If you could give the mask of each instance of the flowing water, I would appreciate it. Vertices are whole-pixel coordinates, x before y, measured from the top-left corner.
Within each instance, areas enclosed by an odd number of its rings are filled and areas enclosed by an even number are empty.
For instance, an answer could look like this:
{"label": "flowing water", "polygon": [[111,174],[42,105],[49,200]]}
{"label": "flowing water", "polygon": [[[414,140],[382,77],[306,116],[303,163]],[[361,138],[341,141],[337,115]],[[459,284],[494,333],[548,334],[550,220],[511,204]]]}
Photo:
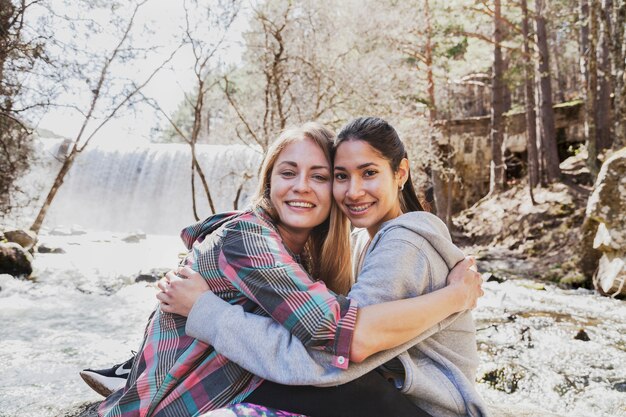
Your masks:
{"label": "flowing water", "polygon": [[[178,144],[158,144],[123,148],[104,145],[90,147],[79,154],[51,206],[43,225],[48,228],[73,227],[121,232],[138,230],[155,234],[177,234],[183,226],[193,221],[191,190],[191,157],[189,146]],[[209,189],[217,212],[245,207],[254,189],[261,158],[259,151],[243,146],[197,145],[197,157],[209,184]],[[64,153],[64,141],[55,139],[43,139],[38,142],[38,161],[29,174],[22,179],[21,185],[28,195],[16,197],[29,203],[27,208],[18,212],[12,222],[26,226],[34,216],[61,165],[57,158]],[[199,217],[204,218],[210,214],[210,207],[200,179],[196,175],[195,192]]]}
{"label": "flowing water", "polygon": [[154,285],[133,282],[139,272],[158,267],[175,267],[178,261],[177,254],[185,248],[176,236],[149,235],[138,243],[127,243],[120,239],[125,236],[99,232],[91,232],[78,236],[59,236],[42,235],[40,240],[48,246],[64,248],[66,254],[36,254],[34,266],[34,281],[19,280],[7,275],[0,276],[0,417],[25,416],[50,417],[59,415],[61,410],[85,401],[95,401],[100,398],[84,384],[78,375],[79,370],[88,367],[107,367],[130,358],[131,350],[137,350],[147,317],[156,303]]}
{"label": "flowing water", "polygon": [[[27,416],[48,417],[57,416],[80,403],[97,401],[101,399],[83,383],[77,373],[84,367],[105,367],[124,361],[139,344],[146,320],[155,303],[153,284],[136,283],[135,278],[141,271],[175,267],[183,247],[175,233],[182,227],[192,222],[189,178],[178,174],[189,171],[189,157],[184,148],[175,144],[123,150],[96,148],[81,155],[53,205],[40,239],[44,245],[65,249],[63,254],[36,254],[34,280],[27,281],[0,274],[0,417]],[[475,313],[481,363],[478,374],[480,393],[491,403],[504,407],[521,404],[527,409],[552,411],[564,416],[626,416],[626,302],[603,297],[586,290],[566,290],[515,277],[515,273],[508,273],[504,282],[488,282]],[[207,147],[200,150],[220,210],[232,209],[235,192],[242,184],[241,205],[254,187],[254,181],[242,182],[244,173],[255,173],[260,159],[255,152],[242,148]],[[42,165],[25,181],[33,191],[50,183],[57,162],[44,156]],[[60,142],[49,141],[41,146],[43,156],[57,153]],[[33,213],[23,212],[15,223],[27,223]],[[131,244],[124,239],[131,233],[140,241]],[[497,265],[482,263],[483,270],[497,270]]]}

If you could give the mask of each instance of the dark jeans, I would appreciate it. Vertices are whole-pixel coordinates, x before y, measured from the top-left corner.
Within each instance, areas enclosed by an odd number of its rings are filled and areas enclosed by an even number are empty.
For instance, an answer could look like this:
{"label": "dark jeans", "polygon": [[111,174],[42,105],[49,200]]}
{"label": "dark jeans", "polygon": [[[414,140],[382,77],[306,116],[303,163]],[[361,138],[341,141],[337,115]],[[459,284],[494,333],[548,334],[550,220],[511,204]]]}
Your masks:
{"label": "dark jeans", "polygon": [[377,372],[371,372],[349,383],[335,387],[321,388],[310,386],[288,386],[266,381],[250,395],[246,398],[245,402],[290,412],[303,414],[310,417],[432,417],[416,406]]}

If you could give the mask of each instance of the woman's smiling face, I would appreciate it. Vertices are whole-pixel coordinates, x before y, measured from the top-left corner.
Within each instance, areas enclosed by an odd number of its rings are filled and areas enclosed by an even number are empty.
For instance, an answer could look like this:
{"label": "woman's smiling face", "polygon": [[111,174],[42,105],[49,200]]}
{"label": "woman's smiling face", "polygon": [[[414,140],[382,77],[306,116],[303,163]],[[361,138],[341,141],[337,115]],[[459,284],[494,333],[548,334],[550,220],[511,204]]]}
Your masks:
{"label": "woman's smiling face", "polygon": [[330,214],[332,186],[331,175],[331,165],[321,148],[312,139],[305,138],[291,143],[284,148],[279,155],[272,170],[270,182],[270,199],[278,217],[278,226],[285,241],[306,239],[313,228],[324,222]]}
{"label": "woman's smiling face", "polygon": [[400,215],[401,211],[398,190],[405,180],[405,169],[403,164],[395,174],[388,160],[382,157],[380,153],[365,141],[356,139],[343,142],[338,146],[335,154],[334,169],[333,195],[336,202],[355,227],[366,228],[371,237],[377,232],[381,224]]}

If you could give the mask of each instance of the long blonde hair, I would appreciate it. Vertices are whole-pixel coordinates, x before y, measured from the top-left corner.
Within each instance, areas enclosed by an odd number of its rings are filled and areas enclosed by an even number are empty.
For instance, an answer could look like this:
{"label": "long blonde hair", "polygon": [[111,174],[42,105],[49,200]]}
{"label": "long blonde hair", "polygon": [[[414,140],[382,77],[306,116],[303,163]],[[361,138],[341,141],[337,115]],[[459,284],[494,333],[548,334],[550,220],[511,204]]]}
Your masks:
{"label": "long blonde hair", "polygon": [[[347,294],[353,282],[350,258],[349,227],[348,220],[331,197],[331,208],[329,217],[321,224],[313,228],[306,244],[303,259],[304,265],[312,276],[323,280],[328,288],[339,294]],[[271,175],[276,162],[281,152],[291,143],[307,138],[313,140],[323,152],[328,161],[332,165],[332,149],[334,137],[334,133],[323,125],[313,122],[308,122],[301,126],[284,130],[268,150],[261,169],[258,186],[252,201],[253,207],[259,207],[265,210],[276,223],[280,221],[270,199]]]}

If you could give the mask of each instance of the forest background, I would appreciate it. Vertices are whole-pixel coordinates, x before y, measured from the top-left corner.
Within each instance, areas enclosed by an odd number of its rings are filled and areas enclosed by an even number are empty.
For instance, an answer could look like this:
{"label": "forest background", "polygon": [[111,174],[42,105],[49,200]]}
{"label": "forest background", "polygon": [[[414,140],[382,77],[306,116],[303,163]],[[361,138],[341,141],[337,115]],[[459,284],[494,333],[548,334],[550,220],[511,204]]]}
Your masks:
{"label": "forest background", "polygon": [[[468,1],[348,1],[339,3],[320,1],[274,1],[246,3],[239,1],[186,1],[175,7],[182,13],[175,29],[164,34],[159,23],[142,17],[151,6],[150,0],[135,3],[90,1],[68,2],[2,0],[0,10],[0,153],[0,212],[7,213],[15,203],[15,180],[28,169],[33,135],[55,117],[71,127],[69,153],[31,229],[38,231],[52,201],[76,157],[118,119],[135,116],[131,123],[150,128],[149,139],[156,142],[183,142],[192,148],[192,182],[199,178],[212,210],[210,187],[195,157],[194,146],[200,143],[242,143],[264,151],[282,128],[314,119],[336,128],[355,115],[375,115],[391,120],[409,146],[420,190],[434,189],[435,198],[426,196],[450,225],[450,210],[443,184],[461,179],[450,162],[454,150],[440,141],[442,121],[490,115],[490,194],[507,188],[507,163],[519,176],[528,175],[532,187],[560,180],[559,162],[578,151],[577,146],[559,152],[552,105],[579,100],[584,107],[584,144],[588,152],[587,163],[593,181],[601,164],[599,156],[608,149],[620,149],[626,142],[623,122],[626,118],[624,71],[624,2],[619,0],[530,2]],[[522,161],[510,160],[503,145],[505,114],[526,111],[527,150]],[[164,97],[161,91],[181,88],[175,108],[171,95]],[[158,78],[166,72],[176,75],[163,82]]]}
{"label": "forest background", "polygon": [[[560,180],[553,104],[582,99],[585,111],[585,141],[592,178],[598,173],[601,152],[626,145],[623,122],[626,118],[624,71],[624,1],[536,1],[528,7],[527,2],[469,1],[437,2],[428,1],[382,2],[267,1],[245,4],[238,1],[182,2],[183,18],[169,40],[159,35],[160,29],[140,18],[151,2],[127,3],[84,1],[60,6],[62,2],[2,0],[0,19],[1,171],[2,213],[12,208],[11,191],[16,179],[29,167],[29,145],[41,121],[63,108],[79,120],[64,165],[32,229],[38,231],[50,203],[77,155],[112,122],[127,112],[150,106],[160,116],[150,135],[152,141],[198,143],[243,143],[264,150],[284,127],[310,120],[318,120],[336,129],[352,116],[372,114],[391,120],[410,145],[416,172],[429,174],[418,179],[421,185],[438,177],[446,179],[456,174],[446,161],[451,151],[438,143],[437,121],[491,115],[491,192],[505,190],[507,166],[503,147],[504,113],[526,110],[528,150],[523,166],[533,186]],[[175,60],[187,59],[183,96],[176,108],[146,88],[160,72],[173,71]],[[210,203],[210,189],[199,166],[195,164]],[[234,47],[233,34],[242,36]],[[233,47],[239,59],[232,63]],[[245,19],[245,30],[237,20]]]}

